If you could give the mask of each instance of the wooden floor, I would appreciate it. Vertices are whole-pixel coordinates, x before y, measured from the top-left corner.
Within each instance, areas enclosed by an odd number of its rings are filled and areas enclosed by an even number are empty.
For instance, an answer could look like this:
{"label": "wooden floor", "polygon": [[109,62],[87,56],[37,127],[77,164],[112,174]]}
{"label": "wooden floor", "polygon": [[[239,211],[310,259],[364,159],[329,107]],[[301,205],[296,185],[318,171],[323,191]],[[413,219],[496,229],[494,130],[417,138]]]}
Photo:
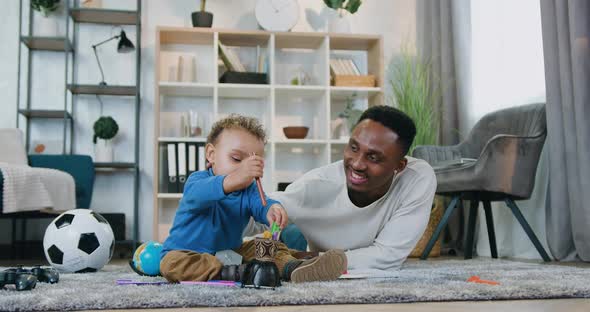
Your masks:
{"label": "wooden floor", "polygon": [[[510,311],[529,312],[590,312],[590,299],[552,299],[550,300],[520,300],[486,301],[471,302],[467,301],[458,302],[384,304],[373,304],[359,305],[353,304],[308,306],[310,305],[294,306],[261,307],[204,308],[162,309],[150,309],[150,311],[164,311],[231,312],[237,311],[242,312],[288,312],[311,311],[339,312],[366,311],[380,312],[385,311],[401,311],[420,312],[424,311],[447,312],[506,312]],[[5,260],[0,260],[0,266],[13,266],[19,263],[26,266],[40,264],[40,260],[19,260],[15,261]],[[553,262],[554,265],[566,265],[586,268],[590,269],[590,263],[578,262]],[[121,259],[113,259],[110,264],[125,264],[127,260]],[[439,257],[429,261],[436,261],[457,258],[455,257]],[[133,309],[125,310],[100,310],[100,312],[111,311],[119,312],[128,311],[141,311]],[[539,262],[527,260],[517,260],[527,262]],[[407,261],[421,261],[414,259],[410,259]]]}

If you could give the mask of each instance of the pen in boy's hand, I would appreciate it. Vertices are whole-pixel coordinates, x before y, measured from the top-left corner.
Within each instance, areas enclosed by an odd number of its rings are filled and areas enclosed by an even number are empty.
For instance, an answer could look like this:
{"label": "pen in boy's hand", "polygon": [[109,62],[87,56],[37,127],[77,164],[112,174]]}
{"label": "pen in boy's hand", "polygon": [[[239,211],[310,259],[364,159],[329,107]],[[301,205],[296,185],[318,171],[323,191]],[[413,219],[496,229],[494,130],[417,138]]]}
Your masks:
{"label": "pen in boy's hand", "polygon": [[[256,177],[255,179],[258,191],[263,207],[265,207],[267,206],[267,202],[265,198],[264,191],[263,191],[261,182],[259,177]],[[255,153],[251,153],[251,156],[257,155]]]}

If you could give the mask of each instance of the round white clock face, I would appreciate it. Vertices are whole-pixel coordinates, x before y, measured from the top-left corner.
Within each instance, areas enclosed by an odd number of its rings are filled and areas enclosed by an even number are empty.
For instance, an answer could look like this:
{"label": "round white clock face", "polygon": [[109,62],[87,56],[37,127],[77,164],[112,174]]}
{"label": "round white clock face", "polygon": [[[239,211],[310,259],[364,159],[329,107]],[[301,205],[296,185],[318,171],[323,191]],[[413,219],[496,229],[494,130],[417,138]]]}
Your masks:
{"label": "round white clock face", "polygon": [[296,0],[258,0],[255,9],[255,15],[259,24],[263,29],[271,31],[288,31],[295,26],[299,18],[299,7]]}

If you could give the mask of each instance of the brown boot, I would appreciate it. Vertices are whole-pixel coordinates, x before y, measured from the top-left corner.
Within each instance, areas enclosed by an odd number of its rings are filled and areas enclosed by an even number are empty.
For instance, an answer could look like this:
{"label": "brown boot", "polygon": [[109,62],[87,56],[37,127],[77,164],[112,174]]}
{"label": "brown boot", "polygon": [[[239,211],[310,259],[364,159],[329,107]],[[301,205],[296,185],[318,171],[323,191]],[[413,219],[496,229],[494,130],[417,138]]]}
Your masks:
{"label": "brown boot", "polygon": [[328,250],[326,253],[308,260],[295,260],[288,262],[285,266],[283,277],[287,280],[290,280],[295,283],[318,281],[325,281],[336,280],[347,268],[347,259],[345,253],[341,250]]}

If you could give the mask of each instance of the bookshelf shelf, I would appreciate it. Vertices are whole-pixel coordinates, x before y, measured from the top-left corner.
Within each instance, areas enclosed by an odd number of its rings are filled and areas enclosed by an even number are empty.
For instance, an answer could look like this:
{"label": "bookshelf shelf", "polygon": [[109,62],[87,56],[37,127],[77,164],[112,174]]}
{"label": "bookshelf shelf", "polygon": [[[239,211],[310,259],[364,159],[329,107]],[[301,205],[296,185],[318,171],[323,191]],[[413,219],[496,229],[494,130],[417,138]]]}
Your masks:
{"label": "bookshelf shelf", "polygon": [[270,91],[271,89],[269,85],[262,85],[240,84],[233,84],[225,83],[223,84],[218,84],[218,93],[219,97],[232,98],[265,98],[270,96]]}
{"label": "bookshelf shelf", "polygon": [[110,24],[108,25],[136,25],[139,15],[137,11],[103,9],[83,8],[72,8],[70,11],[70,15],[76,22],[83,23]]}
{"label": "bookshelf shelf", "polygon": [[183,96],[208,97],[212,97],[214,93],[214,85],[207,83],[200,83],[178,82],[160,82],[159,85],[160,95]]}
{"label": "bookshelf shelf", "polygon": [[158,193],[157,196],[157,198],[162,199],[180,199],[182,198],[182,194],[180,193]]}
{"label": "bookshelf shelf", "polygon": [[25,36],[21,36],[21,40],[28,48],[32,50],[47,51],[57,51],[70,52],[74,50],[71,43],[67,38],[63,37],[43,37]]}
{"label": "bookshelf shelf", "polygon": [[[268,192],[276,190],[279,182],[291,182],[307,171],[340,159],[348,140],[332,137],[330,124],[344,108],[348,98],[354,94],[354,103],[360,108],[382,103],[382,45],[380,36],[321,33],[274,32],[170,27],[158,27],[155,41],[156,57],[154,119],[155,138],[154,146],[158,146],[154,156],[154,240],[163,241],[167,236],[181,193],[164,193],[161,186],[168,182],[168,168],[167,155],[161,148],[173,143],[202,144],[207,140],[203,137],[191,138],[174,136],[161,131],[179,126],[177,120],[169,115],[192,110],[211,118],[206,127],[210,127],[212,122],[230,114],[235,113],[258,118],[267,130],[268,140],[265,150],[265,174],[262,180],[264,189]],[[248,71],[259,68],[257,61],[260,55],[265,55],[264,67],[268,77],[268,84],[253,84],[219,83],[218,79],[226,69],[219,64],[218,42],[231,49]],[[352,57],[363,74],[375,75],[376,87],[330,87],[330,71],[329,64],[332,57]],[[177,52],[195,54],[196,76],[193,82],[178,82],[172,81],[170,56],[174,57]],[[305,139],[287,139],[281,129],[286,126],[306,126],[310,129]],[[306,82],[302,85],[291,85],[292,79],[302,72],[306,74]],[[183,102],[183,97],[191,97]]]}
{"label": "bookshelf shelf", "polygon": [[159,137],[157,141],[161,143],[170,142],[198,142],[202,143],[206,142],[206,138],[202,137]]}
{"label": "bookshelf shelf", "polygon": [[374,96],[380,96],[382,91],[381,88],[375,87],[371,88],[367,87],[333,87],[333,85],[330,89],[331,98],[337,100],[344,100],[347,98],[355,96],[359,98],[370,98]]}

